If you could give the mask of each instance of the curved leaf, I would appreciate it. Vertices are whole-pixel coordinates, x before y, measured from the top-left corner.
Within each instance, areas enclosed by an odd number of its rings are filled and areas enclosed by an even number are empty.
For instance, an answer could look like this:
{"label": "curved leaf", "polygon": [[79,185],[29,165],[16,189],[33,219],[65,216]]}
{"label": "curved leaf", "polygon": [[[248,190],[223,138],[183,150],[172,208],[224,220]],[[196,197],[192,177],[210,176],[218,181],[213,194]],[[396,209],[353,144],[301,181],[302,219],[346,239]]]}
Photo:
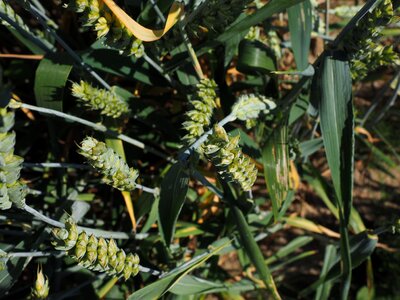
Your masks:
{"label": "curved leaf", "polygon": [[155,30],[149,29],[141,25],[135,21],[123,10],[112,0],[103,0],[104,2],[122,24],[124,24],[129,31],[137,38],[141,40],[146,42],[150,42],[155,41],[159,39],[169,31],[175,24],[179,19],[183,11],[183,5],[179,3],[175,2],[172,5],[168,14],[167,20],[164,28],[160,30]]}
{"label": "curved leaf", "polygon": [[275,53],[262,43],[258,41],[251,41],[245,39],[240,42],[239,47],[239,55],[238,59],[237,68],[240,72],[253,74],[258,72],[265,73],[276,70],[276,59],[274,54]]}
{"label": "curved leaf", "polygon": [[67,80],[72,69],[72,65],[69,59],[64,54],[48,54],[40,63],[36,71],[34,89],[36,100],[38,106],[52,109],[60,111],[63,111],[63,104],[64,90]]}

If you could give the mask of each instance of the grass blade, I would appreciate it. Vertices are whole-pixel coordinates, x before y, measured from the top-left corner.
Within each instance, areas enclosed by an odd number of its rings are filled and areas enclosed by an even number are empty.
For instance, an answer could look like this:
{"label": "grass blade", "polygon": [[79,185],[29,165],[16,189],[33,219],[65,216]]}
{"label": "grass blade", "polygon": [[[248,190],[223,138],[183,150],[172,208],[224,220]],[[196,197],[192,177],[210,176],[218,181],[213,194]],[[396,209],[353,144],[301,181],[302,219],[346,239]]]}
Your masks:
{"label": "grass blade", "polygon": [[186,196],[188,190],[189,176],[185,171],[180,163],[175,163],[168,171],[163,180],[161,186],[160,198],[158,212],[159,210],[159,220],[160,232],[166,244],[169,245],[173,237],[178,216],[183,206]]}
{"label": "grass blade", "polygon": [[179,281],[185,277],[185,275],[201,265],[214,255],[218,253],[231,243],[229,240],[221,244],[219,240],[210,245],[210,250],[194,258],[180,266],[176,268],[153,283],[135,292],[128,297],[128,300],[139,300],[158,299],[170,289],[174,287]]}
{"label": "grass blade", "polygon": [[38,106],[56,110],[63,111],[63,103],[64,89],[69,75],[72,69],[72,65],[69,59],[65,55],[55,54],[48,54],[40,63],[36,71],[34,87],[35,98]]}
{"label": "grass blade", "polygon": [[250,230],[246,220],[242,212],[238,207],[233,205],[232,208],[237,224],[238,229],[242,244],[246,253],[256,268],[259,275],[269,291],[271,292],[272,297],[276,300],[281,298],[278,292],[274,281],[271,273],[268,267],[264,261],[264,258],[261,251],[254,238]]}
{"label": "grass blade", "polygon": [[326,56],[322,67],[321,90],[321,100],[319,105],[321,129],[328,163],[330,169],[339,211],[341,240],[341,249],[343,262],[342,267],[342,299],[347,299],[351,280],[351,270],[352,270],[347,228],[352,205],[353,173],[354,151],[354,122],[352,102],[352,84],[350,71],[348,62],[339,56],[339,53],[333,53],[333,56]]}
{"label": "grass blade", "polygon": [[308,65],[308,57],[311,39],[312,23],[312,8],[310,0],[305,1],[288,8],[288,17],[289,29],[291,37],[291,42],[294,55],[298,70],[305,70]]}
{"label": "grass blade", "polygon": [[[334,263],[337,254],[336,249],[333,245],[328,245],[325,249],[324,261],[322,269],[320,274],[320,278],[324,278],[332,267]],[[316,292],[315,299],[316,300],[327,300],[329,296],[331,288],[332,288],[332,282],[323,282],[318,288]]]}
{"label": "grass blade", "polygon": [[271,198],[274,216],[275,220],[278,221],[279,209],[281,208],[282,204],[286,197],[289,189],[289,160],[287,134],[287,126],[285,125],[275,129],[263,150],[263,154],[264,174],[269,194]]}

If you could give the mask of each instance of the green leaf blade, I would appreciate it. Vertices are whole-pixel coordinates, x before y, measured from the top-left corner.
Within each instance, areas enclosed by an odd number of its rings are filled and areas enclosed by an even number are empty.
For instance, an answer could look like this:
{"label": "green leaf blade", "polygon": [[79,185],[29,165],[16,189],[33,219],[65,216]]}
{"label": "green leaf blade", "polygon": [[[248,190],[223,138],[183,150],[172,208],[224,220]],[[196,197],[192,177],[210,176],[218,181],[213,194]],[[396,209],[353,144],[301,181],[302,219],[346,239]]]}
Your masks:
{"label": "green leaf blade", "polygon": [[63,111],[63,102],[64,90],[67,80],[72,69],[72,65],[65,55],[55,54],[49,54],[41,61],[36,71],[34,87],[35,98],[38,106],[56,110]]}
{"label": "green leaf blade", "polygon": [[170,168],[161,184],[161,190],[158,210],[159,214],[159,218],[160,232],[166,244],[169,245],[173,237],[177,220],[184,203],[188,189],[189,176],[180,164],[176,163]]}

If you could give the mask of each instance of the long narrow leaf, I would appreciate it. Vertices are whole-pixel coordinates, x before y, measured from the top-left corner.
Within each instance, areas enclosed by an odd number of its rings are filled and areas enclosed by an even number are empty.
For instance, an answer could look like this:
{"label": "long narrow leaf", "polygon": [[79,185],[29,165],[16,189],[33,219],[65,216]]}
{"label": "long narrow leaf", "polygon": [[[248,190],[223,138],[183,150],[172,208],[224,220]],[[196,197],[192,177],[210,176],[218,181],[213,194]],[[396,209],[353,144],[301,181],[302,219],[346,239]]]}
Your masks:
{"label": "long narrow leaf", "polygon": [[158,299],[170,289],[178,283],[187,274],[193,270],[201,265],[214,255],[215,255],[231,243],[228,239],[222,243],[219,243],[223,241],[219,241],[215,242],[210,246],[210,250],[196,257],[180,266],[164,276],[153,283],[135,292],[128,297],[128,300],[139,300]]}
{"label": "long narrow leaf", "polygon": [[166,244],[169,245],[172,239],[175,229],[177,218],[183,206],[188,188],[189,176],[180,163],[175,163],[170,169],[162,182],[159,205],[159,218],[160,232]]}
{"label": "long narrow leaf", "polygon": [[325,57],[322,69],[321,88],[321,100],[319,106],[322,136],[335,190],[340,219],[341,249],[343,262],[342,267],[342,299],[347,299],[351,280],[351,259],[349,249],[347,228],[352,204],[353,172],[354,150],[354,122],[352,102],[352,84],[350,71],[348,62],[342,59],[341,60],[335,52],[336,57],[330,56]]}
{"label": "long narrow leaf", "polygon": [[250,230],[246,220],[241,210],[237,206],[233,206],[232,209],[234,213],[237,223],[238,229],[242,244],[246,253],[256,268],[261,278],[268,289],[271,293],[274,300],[281,299],[274,282],[272,275],[268,267],[264,261],[263,255],[252,234]]}
{"label": "long narrow leaf", "polygon": [[49,54],[41,61],[36,71],[34,87],[34,92],[38,106],[61,111],[63,110],[63,99],[65,86],[69,75],[72,69],[72,65],[69,59],[65,55],[55,54]]}
{"label": "long narrow leaf", "polygon": [[264,174],[269,194],[271,198],[274,216],[275,220],[278,220],[279,210],[287,195],[289,188],[289,158],[288,149],[287,130],[287,126],[285,125],[276,129],[270,138],[263,150],[263,154]]}
{"label": "long narrow leaf", "polygon": [[306,0],[303,2],[293,6],[288,9],[288,17],[289,29],[291,36],[291,42],[294,55],[298,70],[305,70],[308,65],[308,57],[311,39],[312,23],[312,8],[310,0]]}

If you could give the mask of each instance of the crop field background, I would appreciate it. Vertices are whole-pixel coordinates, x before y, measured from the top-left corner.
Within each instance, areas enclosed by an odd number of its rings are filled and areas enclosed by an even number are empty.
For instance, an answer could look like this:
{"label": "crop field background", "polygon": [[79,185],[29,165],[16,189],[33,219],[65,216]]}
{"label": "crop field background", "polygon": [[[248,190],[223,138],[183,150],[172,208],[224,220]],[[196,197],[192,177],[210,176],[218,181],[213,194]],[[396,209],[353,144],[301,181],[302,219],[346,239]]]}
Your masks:
{"label": "crop field background", "polygon": [[400,299],[400,138],[400,60],[399,56],[400,26],[400,0],[183,0],[0,0],[0,299],[168,299],[172,300],[223,299],[389,299]]}

